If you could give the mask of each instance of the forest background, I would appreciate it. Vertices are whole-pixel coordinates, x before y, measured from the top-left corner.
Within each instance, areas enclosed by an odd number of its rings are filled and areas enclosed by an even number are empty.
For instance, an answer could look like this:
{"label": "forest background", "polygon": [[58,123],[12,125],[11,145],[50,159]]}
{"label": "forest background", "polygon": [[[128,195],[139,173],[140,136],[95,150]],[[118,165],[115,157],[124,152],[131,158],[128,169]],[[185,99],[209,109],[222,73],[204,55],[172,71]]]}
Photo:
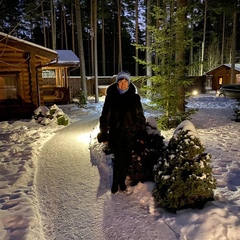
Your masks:
{"label": "forest background", "polygon": [[[239,36],[239,4],[238,0],[193,0],[138,0],[134,1],[128,0],[42,0],[0,0],[0,31],[37,44],[53,49],[70,49],[81,59],[81,71],[84,71],[84,75],[90,76],[98,74],[100,76],[110,76],[123,69],[129,70],[132,75],[151,75],[152,71],[148,69],[149,63],[156,60],[156,51],[149,47],[156,40],[147,26],[153,26],[158,30],[165,28],[173,31],[174,26],[171,22],[177,10],[185,7],[184,17],[177,20],[181,22],[177,26],[186,26],[184,33],[184,61],[188,67],[186,75],[199,76],[220,64],[238,62],[239,56],[240,42],[236,40]],[[162,10],[164,15],[156,17],[156,6]],[[164,35],[159,44],[169,41],[169,36]],[[146,64],[139,64],[138,58],[146,60]],[[137,45],[145,46],[148,48],[136,48]],[[173,33],[170,37],[176,37]]]}
{"label": "forest background", "polygon": [[151,100],[154,108],[160,110],[163,114],[158,120],[159,127],[163,129],[176,126],[182,121],[188,118],[193,112],[186,108],[187,87],[194,83],[187,76],[202,76],[208,71],[216,67],[220,64],[231,63],[230,83],[236,83],[235,70],[234,64],[238,61],[240,44],[237,40],[238,38],[239,13],[240,0],[219,0],[216,4],[215,0],[119,0],[115,1],[107,0],[92,0],[88,1],[70,0],[24,0],[0,0],[1,7],[0,24],[1,31],[55,50],[62,49],[71,49],[80,58],[80,69],[73,74],[81,76],[81,90],[84,94],[84,98],[88,96],[87,89],[86,76],[94,76],[95,82],[95,101],[98,102],[98,76],[111,76],[122,70],[127,70],[141,81],[141,87]]}

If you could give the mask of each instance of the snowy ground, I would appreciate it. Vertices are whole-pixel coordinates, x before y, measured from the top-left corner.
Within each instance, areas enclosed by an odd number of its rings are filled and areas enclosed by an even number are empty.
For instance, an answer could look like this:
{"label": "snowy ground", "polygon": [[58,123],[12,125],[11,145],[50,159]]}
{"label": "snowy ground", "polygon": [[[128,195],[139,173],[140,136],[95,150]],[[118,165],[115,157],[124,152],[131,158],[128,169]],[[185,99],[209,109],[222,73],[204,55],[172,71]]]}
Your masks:
{"label": "snowy ground", "polygon": [[[86,109],[77,109],[70,105],[62,107],[71,119],[71,125],[64,127],[53,124],[46,126],[39,125],[33,121],[0,122],[0,239],[7,240],[35,239],[40,240],[63,239],[151,239],[214,240],[240,240],[240,230],[239,214],[240,200],[240,136],[240,123],[233,121],[233,108],[237,102],[226,98],[217,98],[213,95],[203,95],[191,98],[188,107],[200,109],[193,117],[192,121],[205,145],[206,149],[212,156],[213,173],[217,180],[218,185],[215,191],[216,201],[207,203],[203,210],[194,210],[190,209],[179,211],[175,214],[171,214],[155,206],[151,194],[154,184],[150,183],[140,184],[133,188],[133,194],[129,196],[119,192],[113,196],[110,192],[110,184],[111,170],[110,159],[101,152],[102,145],[96,142],[96,133],[93,128],[96,124],[102,107],[102,100],[98,103],[89,103]],[[173,130],[161,132],[167,142],[172,135]],[[146,112],[146,116],[152,115]]]}

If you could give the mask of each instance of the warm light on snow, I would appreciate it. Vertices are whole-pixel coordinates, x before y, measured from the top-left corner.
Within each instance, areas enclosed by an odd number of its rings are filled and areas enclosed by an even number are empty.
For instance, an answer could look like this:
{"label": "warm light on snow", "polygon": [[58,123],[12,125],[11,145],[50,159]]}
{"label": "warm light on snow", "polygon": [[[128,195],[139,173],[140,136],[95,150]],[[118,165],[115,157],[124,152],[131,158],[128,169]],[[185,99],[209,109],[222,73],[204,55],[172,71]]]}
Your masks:
{"label": "warm light on snow", "polygon": [[90,138],[92,137],[96,137],[99,131],[98,124],[91,132],[83,133],[82,133],[77,136],[77,140],[80,142],[84,143],[88,143],[90,142]]}
{"label": "warm light on snow", "polygon": [[80,142],[85,143],[89,143],[90,139],[90,133],[83,133],[85,134],[81,134],[77,136],[77,140]]}

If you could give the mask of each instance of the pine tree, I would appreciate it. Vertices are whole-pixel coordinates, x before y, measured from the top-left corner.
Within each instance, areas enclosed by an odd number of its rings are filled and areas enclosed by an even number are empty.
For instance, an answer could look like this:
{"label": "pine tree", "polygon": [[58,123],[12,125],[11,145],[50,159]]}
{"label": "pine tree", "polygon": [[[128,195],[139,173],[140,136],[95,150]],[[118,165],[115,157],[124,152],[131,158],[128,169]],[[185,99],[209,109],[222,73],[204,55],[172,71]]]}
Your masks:
{"label": "pine tree", "polygon": [[174,211],[187,208],[202,208],[206,202],[214,199],[214,193],[213,191],[216,187],[216,180],[212,175],[212,169],[210,165],[211,155],[204,152],[205,149],[199,138],[194,125],[189,120],[185,120],[177,127],[172,138],[170,140],[163,157],[154,168],[155,179],[156,185],[153,191],[153,195],[160,206],[169,210]]}
{"label": "pine tree", "polygon": [[[180,63],[176,61],[176,55],[179,43],[176,38],[176,33],[182,24],[186,25],[187,22],[181,23],[177,18],[182,11],[186,9],[179,9],[169,20],[169,13],[155,6],[152,16],[160,23],[160,27],[151,26],[147,26],[152,37],[152,41],[151,46],[136,45],[136,48],[144,51],[148,51],[152,52],[152,60],[151,67],[154,74],[150,79],[145,78],[144,81],[151,80],[152,86],[144,86],[144,90],[148,93],[151,100],[151,106],[154,110],[156,109],[161,111],[161,114],[158,118],[158,124],[161,129],[168,129],[177,126],[182,121],[188,118],[194,111],[189,109],[183,111],[179,107],[179,101],[188,97],[188,96],[185,92],[180,94],[179,89],[184,89],[192,83],[192,81],[182,76],[178,76],[180,72],[184,72],[186,67],[185,63]],[[135,58],[137,62],[147,67],[149,64],[144,60]],[[143,79],[139,78],[135,81],[139,80],[143,81]]]}

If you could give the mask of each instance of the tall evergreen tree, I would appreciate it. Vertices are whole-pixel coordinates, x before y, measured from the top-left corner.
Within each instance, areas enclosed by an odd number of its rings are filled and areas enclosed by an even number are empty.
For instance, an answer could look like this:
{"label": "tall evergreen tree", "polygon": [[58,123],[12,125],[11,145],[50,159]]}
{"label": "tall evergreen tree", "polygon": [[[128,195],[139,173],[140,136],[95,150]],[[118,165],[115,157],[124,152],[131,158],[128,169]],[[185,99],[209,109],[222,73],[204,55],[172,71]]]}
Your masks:
{"label": "tall evergreen tree", "polygon": [[[186,97],[184,93],[179,94],[179,90],[191,83],[182,76],[185,74],[185,69],[184,54],[181,52],[186,50],[186,46],[179,48],[177,47],[181,46],[180,41],[186,42],[184,32],[180,39],[179,35],[176,39],[176,32],[182,28],[182,25],[186,25],[186,22],[178,21],[178,17],[184,9],[179,9],[176,13],[172,15],[172,19],[169,20],[169,16],[166,10],[155,7],[152,14],[157,21],[160,21],[160,28],[156,28],[155,26],[148,26],[150,32],[152,36],[152,42],[151,47],[141,45],[135,46],[143,50],[149,50],[159,61],[151,64],[154,74],[151,78],[152,86],[147,86],[146,90],[150,92],[152,96],[153,109],[158,109],[162,112],[158,119],[160,129],[164,129],[173,127],[179,124],[183,119],[187,119],[191,115],[192,111],[188,110],[184,112],[179,107],[179,100],[182,101]],[[143,59],[135,59],[140,63],[146,66],[146,65],[150,64]],[[183,35],[185,39],[181,39]]]}

